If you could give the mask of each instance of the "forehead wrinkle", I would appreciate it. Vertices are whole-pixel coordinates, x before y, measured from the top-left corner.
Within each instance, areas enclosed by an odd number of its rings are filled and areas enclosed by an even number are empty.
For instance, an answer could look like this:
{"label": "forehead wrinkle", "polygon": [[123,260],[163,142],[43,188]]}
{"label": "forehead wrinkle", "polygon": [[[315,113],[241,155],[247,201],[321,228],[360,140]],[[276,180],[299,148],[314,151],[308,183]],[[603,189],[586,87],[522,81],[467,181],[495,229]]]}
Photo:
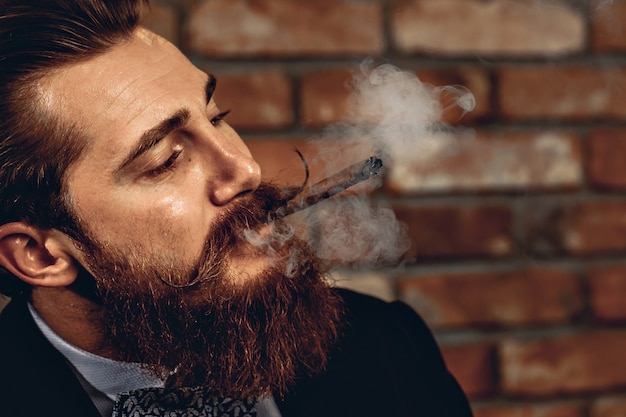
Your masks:
{"label": "forehead wrinkle", "polygon": [[[104,75],[102,70],[97,69],[101,78],[109,81],[101,87],[101,96],[107,97],[106,104],[112,104],[119,100],[139,82],[147,84],[168,77],[173,73],[181,71],[181,63],[178,58],[183,57],[186,63],[188,59],[167,41],[157,42],[160,47],[160,53],[154,54],[154,43],[145,41],[148,39],[157,38],[155,34],[148,37],[137,37],[144,32],[137,31],[136,38],[119,45],[109,53],[94,58],[93,62],[99,68],[109,67],[109,75]],[[110,58],[106,55],[111,55],[111,53],[116,54],[116,59],[122,61],[124,65],[115,67],[115,71],[111,72],[110,67],[105,64]],[[104,66],[97,65],[99,60],[103,61]],[[129,79],[128,74],[134,75]],[[140,49],[134,48],[135,44]]]}
{"label": "forehead wrinkle", "polygon": [[[111,114],[111,119],[117,119],[124,115],[136,115],[127,119],[128,124],[147,109],[151,109],[153,104],[172,94],[172,88],[161,87],[161,80],[167,80],[176,70],[170,68],[167,72],[152,76],[145,77],[144,74],[139,73],[131,80],[127,81],[124,86],[113,94],[109,93],[104,93],[109,97],[106,101],[112,111],[117,106],[117,110]],[[147,91],[147,94],[137,94],[138,91]]]}

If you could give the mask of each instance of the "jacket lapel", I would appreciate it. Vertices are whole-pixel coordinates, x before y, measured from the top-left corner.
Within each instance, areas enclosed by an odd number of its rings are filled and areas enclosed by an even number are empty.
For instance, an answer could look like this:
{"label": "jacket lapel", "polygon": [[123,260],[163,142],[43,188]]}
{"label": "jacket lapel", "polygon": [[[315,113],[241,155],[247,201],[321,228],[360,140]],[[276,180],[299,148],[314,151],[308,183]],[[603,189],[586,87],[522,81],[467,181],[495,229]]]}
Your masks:
{"label": "jacket lapel", "polygon": [[0,415],[25,416],[63,415],[65,417],[101,417],[87,394],[83,389],[67,361],[48,341],[40,332],[29,313],[25,300],[17,298],[11,301],[0,316]]}

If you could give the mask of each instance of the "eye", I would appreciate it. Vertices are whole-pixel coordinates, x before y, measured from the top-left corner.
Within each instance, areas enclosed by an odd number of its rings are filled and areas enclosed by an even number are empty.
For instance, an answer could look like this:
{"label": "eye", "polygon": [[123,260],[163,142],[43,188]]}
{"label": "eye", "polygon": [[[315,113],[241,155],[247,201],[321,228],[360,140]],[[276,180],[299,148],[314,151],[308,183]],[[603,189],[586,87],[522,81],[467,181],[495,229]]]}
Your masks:
{"label": "eye", "polygon": [[210,121],[212,125],[217,126],[222,122],[225,117],[229,114],[231,110],[227,110],[227,111],[222,112],[217,115],[210,120],[212,121]]}
{"label": "eye", "polygon": [[157,167],[151,170],[146,175],[150,177],[155,177],[163,174],[176,168],[176,162],[184,150],[182,145],[177,145],[173,150],[173,151],[166,161]]}

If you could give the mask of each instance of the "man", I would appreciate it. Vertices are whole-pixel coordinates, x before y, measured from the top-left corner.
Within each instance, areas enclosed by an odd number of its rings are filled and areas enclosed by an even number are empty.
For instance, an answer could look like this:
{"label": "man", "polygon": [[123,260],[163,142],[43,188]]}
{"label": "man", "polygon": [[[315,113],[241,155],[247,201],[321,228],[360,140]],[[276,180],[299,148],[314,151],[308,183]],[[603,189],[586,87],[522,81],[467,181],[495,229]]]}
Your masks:
{"label": "man", "polygon": [[[467,400],[445,366],[438,349],[422,320],[403,303],[387,303],[347,291],[331,289],[324,279],[327,267],[312,255],[308,244],[296,238],[281,239],[292,232],[287,220],[268,223],[268,215],[291,196],[261,181],[260,169],[237,134],[223,120],[226,115],[213,100],[216,79],[198,70],[172,45],[138,25],[143,2],[127,0],[47,0],[23,2],[1,0],[0,13],[0,264],[4,268],[0,288],[13,298],[0,317],[0,415],[5,416],[213,415],[306,416],[471,416]],[[249,242],[241,237],[253,233],[257,239]]]}

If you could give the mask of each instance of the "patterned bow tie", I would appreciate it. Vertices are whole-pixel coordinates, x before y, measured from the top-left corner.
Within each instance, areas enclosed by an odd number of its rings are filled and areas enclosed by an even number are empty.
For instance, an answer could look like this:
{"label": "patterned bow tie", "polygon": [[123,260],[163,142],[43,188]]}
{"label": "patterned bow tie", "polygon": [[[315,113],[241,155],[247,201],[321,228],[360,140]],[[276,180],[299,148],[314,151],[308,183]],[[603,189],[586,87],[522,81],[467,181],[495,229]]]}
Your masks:
{"label": "patterned bow tie", "polygon": [[207,395],[200,389],[182,388],[178,389],[146,388],[119,394],[115,402],[112,417],[245,417],[256,417],[255,400],[238,400],[218,398]]}

